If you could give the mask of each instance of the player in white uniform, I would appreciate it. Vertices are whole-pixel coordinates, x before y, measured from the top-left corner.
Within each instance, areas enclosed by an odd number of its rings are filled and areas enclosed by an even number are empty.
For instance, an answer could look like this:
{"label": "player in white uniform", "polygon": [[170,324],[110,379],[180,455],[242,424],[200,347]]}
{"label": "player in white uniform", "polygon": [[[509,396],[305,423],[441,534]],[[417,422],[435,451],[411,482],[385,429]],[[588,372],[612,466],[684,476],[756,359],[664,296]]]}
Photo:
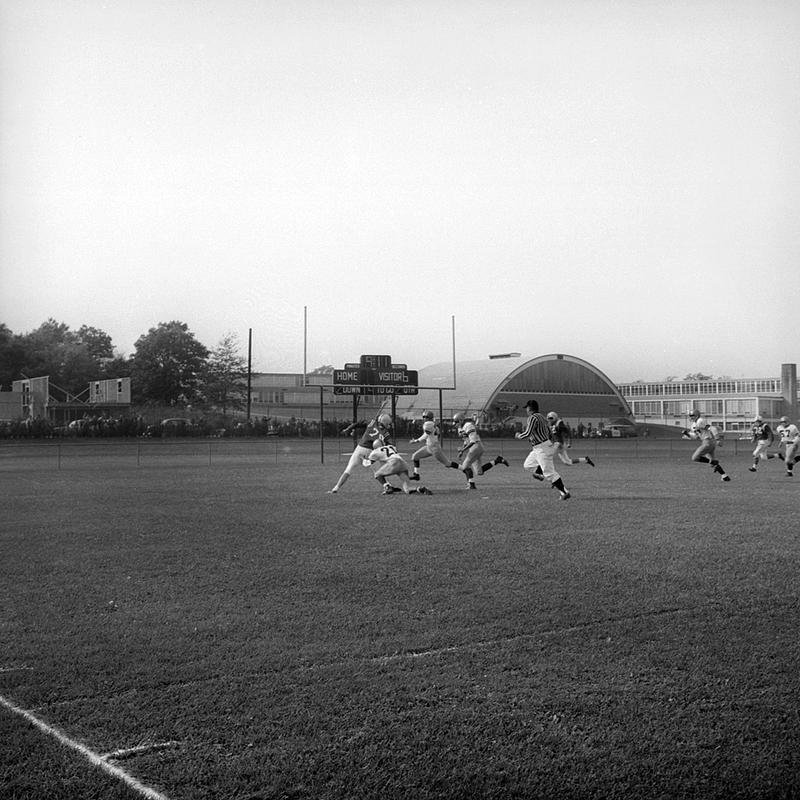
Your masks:
{"label": "player in white uniform", "polygon": [[496,456],[493,460],[482,465],[479,463],[485,451],[476,426],[472,420],[466,420],[464,414],[458,413],[453,416],[453,420],[458,426],[458,434],[462,437],[463,443],[458,455],[463,457],[459,467],[467,477],[468,489],[476,489],[475,475],[482,475],[496,465],[501,464],[509,466],[508,461],[501,455]]}
{"label": "player in white uniform", "polygon": [[[355,468],[364,460],[369,458],[375,441],[379,441],[381,444],[390,443],[390,431],[392,420],[391,416],[387,414],[381,414],[367,422],[364,431],[361,435],[350,457],[347,465],[335,485],[328,493],[336,494],[348,479]],[[345,429],[345,433],[360,427],[364,423],[354,423]]]}
{"label": "player in white uniform", "polygon": [[793,477],[793,466],[800,461],[800,431],[796,425],[790,422],[788,418],[785,416],[780,418],[780,423],[777,427],[776,430],[780,437],[780,445],[785,447],[785,454],[778,453],[778,457],[785,462],[787,477]]}
{"label": "player in white uniform", "polygon": [[747,469],[752,472],[756,472],[758,467],[759,461],[773,459],[776,455],[767,451],[774,441],[774,434],[769,424],[763,421],[761,416],[757,415],[754,420],[751,430],[752,434],[752,440],[755,445],[752,455],[753,457],[753,465]]}
{"label": "player in white uniform", "polygon": [[412,454],[413,470],[410,479],[416,481],[420,479],[419,472],[420,460],[429,457],[433,457],[446,467],[456,469],[460,468],[456,461],[450,461],[444,454],[440,440],[440,428],[435,422],[433,411],[424,411],[422,416],[423,422],[423,431],[421,436],[410,440],[410,444],[426,443]]}
{"label": "player in white uniform", "polygon": [[583,457],[573,458],[568,455],[566,450],[571,447],[571,433],[567,425],[555,412],[552,411],[547,413],[547,420],[550,426],[550,435],[555,447],[555,454],[561,462],[567,465],[573,465],[585,463],[593,467],[596,466],[589,456]]}
{"label": "player in white uniform", "polygon": [[693,419],[690,429],[683,431],[682,438],[700,440],[700,444],[692,455],[692,461],[711,464],[715,473],[720,474],[722,482],[727,482],[731,480],[729,476],[716,458],[716,448],[722,446],[722,435],[718,428],[709,423],[695,409],[690,415]]}
{"label": "player in white uniform", "polygon": [[423,486],[412,489],[409,484],[409,466],[392,444],[383,444],[377,439],[373,444],[373,449],[365,463],[371,465],[377,465],[374,475],[383,487],[383,494],[391,494],[400,490],[393,486],[387,481],[387,477],[396,475],[402,480],[402,493],[428,495],[433,493]]}

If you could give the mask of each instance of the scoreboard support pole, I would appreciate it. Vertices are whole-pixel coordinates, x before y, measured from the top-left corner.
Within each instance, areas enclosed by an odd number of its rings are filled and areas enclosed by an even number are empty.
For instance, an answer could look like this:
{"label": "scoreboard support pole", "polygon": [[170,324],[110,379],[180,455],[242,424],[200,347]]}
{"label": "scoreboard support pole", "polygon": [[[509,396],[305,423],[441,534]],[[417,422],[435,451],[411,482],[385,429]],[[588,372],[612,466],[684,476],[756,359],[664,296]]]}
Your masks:
{"label": "scoreboard support pole", "polygon": [[320,435],[320,452],[321,464],[324,464],[324,386],[319,386],[319,413],[320,423],[319,427]]}

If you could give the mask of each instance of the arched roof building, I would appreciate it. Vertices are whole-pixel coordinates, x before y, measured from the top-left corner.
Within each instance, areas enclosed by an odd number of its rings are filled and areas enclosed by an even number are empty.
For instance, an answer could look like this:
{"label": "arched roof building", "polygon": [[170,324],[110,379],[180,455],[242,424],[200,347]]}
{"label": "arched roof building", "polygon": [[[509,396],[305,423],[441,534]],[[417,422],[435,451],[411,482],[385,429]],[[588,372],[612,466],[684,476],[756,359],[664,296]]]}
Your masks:
{"label": "arched roof building", "polygon": [[[631,408],[608,377],[593,365],[576,357],[564,354],[550,354],[537,357],[513,367],[506,358],[489,359],[456,363],[455,389],[442,391],[442,409],[446,416],[455,411],[463,411],[486,422],[494,422],[512,417],[525,418],[524,404],[529,399],[536,398],[543,413],[555,409],[564,419],[574,422],[632,423]],[[419,370],[419,386],[424,387],[418,394],[397,397],[397,414],[416,419],[426,409],[439,410],[439,392],[435,387],[447,388],[453,385],[453,363],[438,363]]]}

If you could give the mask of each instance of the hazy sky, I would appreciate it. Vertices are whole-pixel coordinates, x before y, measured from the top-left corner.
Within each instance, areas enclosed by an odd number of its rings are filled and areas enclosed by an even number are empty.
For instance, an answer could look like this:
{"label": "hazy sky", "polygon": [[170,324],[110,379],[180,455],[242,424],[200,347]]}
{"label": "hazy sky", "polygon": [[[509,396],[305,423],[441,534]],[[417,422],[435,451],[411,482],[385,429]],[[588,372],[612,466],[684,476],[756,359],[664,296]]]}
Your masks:
{"label": "hazy sky", "polygon": [[617,382],[696,373],[755,377],[780,375],[780,363],[800,361],[798,298],[800,255],[800,4],[794,0],[560,0],[415,2],[334,0],[0,0],[0,320],[20,334],[52,317],[76,329],[85,323],[107,331],[119,351],[131,355],[136,338],[161,322],[181,319],[208,348],[235,332],[245,349],[251,327],[255,369],[301,372],[304,359],[304,307],[308,313],[307,366],[342,365],[364,353],[385,353],[414,369],[452,358],[451,317],[459,361],[511,350],[530,357],[561,351],[588,360]]}

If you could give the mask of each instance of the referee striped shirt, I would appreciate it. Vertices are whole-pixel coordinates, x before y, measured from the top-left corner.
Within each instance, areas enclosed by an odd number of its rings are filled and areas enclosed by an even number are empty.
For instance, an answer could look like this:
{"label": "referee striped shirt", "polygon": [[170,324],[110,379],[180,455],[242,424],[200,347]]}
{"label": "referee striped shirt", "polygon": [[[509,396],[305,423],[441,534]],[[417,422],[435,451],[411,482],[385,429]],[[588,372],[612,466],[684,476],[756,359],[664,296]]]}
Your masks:
{"label": "referee striped shirt", "polygon": [[528,438],[533,446],[537,445],[550,440],[550,428],[545,416],[537,411],[528,417],[525,429],[521,433],[519,438],[523,439]]}

